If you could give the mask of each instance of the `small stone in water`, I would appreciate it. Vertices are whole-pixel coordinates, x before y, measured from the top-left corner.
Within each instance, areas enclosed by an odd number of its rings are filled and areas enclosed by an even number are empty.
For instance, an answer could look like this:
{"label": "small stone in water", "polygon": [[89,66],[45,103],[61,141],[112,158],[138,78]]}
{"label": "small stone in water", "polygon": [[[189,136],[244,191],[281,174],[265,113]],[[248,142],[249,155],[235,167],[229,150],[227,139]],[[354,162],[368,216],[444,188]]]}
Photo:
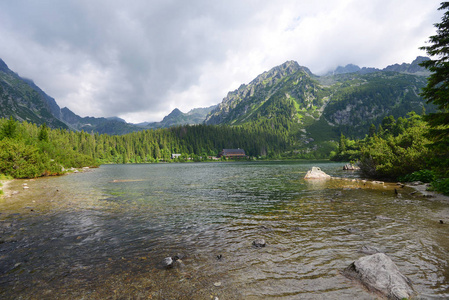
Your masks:
{"label": "small stone in water", "polygon": [[174,262],[172,258],[170,257],[166,257],[165,259],[164,257],[163,263],[164,267],[169,268],[173,266],[173,262]]}
{"label": "small stone in water", "polygon": [[265,247],[266,245],[266,243],[264,239],[257,239],[253,241],[253,246],[258,247]]}
{"label": "small stone in water", "polygon": [[216,282],[215,281],[214,286],[219,287],[223,284],[220,282]]}

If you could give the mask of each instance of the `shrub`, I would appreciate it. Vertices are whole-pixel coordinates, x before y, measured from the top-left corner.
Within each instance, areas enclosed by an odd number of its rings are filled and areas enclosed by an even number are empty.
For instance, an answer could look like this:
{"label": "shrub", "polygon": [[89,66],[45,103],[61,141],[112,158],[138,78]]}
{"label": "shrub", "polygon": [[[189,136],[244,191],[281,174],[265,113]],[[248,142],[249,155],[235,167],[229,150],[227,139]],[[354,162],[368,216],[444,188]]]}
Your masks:
{"label": "shrub", "polygon": [[432,189],[445,195],[448,195],[449,197],[449,178],[444,178],[442,179],[438,179],[436,180],[431,183]]}
{"label": "shrub", "polygon": [[420,181],[425,183],[429,183],[434,181],[436,178],[436,176],[434,172],[430,170],[424,169],[425,170],[416,171],[410,174],[408,174],[399,178],[399,180],[405,182]]}
{"label": "shrub", "polygon": [[0,141],[0,160],[2,163],[0,166],[0,172],[15,178],[34,178],[42,175],[45,169],[44,164],[44,160],[35,146],[27,145],[21,142],[7,138]]}

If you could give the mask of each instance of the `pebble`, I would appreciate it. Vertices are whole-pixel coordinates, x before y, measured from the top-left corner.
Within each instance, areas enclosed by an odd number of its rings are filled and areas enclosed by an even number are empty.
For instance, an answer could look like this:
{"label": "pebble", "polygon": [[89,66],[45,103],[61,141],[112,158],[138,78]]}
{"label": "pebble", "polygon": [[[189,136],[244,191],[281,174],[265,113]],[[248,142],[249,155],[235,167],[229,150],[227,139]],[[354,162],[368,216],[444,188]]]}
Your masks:
{"label": "pebble", "polygon": [[252,245],[258,248],[261,247],[265,247],[266,245],[266,241],[263,239],[258,239],[254,240],[252,244],[254,244]]}
{"label": "pebble", "polygon": [[166,257],[165,259],[164,257],[163,263],[162,261],[164,267],[166,268],[170,268],[173,267],[174,260],[170,257]]}
{"label": "pebble", "polygon": [[223,284],[220,282],[215,282],[214,285],[215,287],[219,287]]}

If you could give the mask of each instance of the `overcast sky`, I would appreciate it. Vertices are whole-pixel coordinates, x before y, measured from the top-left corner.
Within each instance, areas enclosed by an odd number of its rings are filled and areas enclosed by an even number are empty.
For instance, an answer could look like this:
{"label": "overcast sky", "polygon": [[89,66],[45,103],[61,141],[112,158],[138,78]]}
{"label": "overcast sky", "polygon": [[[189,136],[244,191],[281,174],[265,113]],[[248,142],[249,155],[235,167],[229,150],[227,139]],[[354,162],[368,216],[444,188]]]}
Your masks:
{"label": "overcast sky", "polygon": [[11,69],[23,77],[30,78],[62,107],[66,106],[78,115],[100,117],[119,116],[130,122],[159,121],[176,107],[186,112],[195,107],[205,107],[218,104],[228,92],[237,89],[241,83],[248,83],[259,74],[289,60],[294,60],[317,74],[351,63],[364,67],[382,68],[395,63],[411,62],[419,55],[426,55],[419,47],[424,46],[429,36],[435,34],[434,23],[440,22],[442,14],[438,9],[441,1],[426,0],[211,0],[21,0],[2,0],[0,4],[0,56]]}

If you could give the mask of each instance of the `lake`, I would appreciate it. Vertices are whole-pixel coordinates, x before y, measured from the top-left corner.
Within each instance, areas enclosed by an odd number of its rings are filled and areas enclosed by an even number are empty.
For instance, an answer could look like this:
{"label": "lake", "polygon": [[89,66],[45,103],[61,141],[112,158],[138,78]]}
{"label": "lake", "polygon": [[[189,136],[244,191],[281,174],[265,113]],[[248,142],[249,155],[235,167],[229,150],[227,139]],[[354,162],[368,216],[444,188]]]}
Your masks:
{"label": "lake", "polygon": [[[379,248],[390,256],[402,273],[411,279],[415,288],[424,299],[449,299],[449,203],[414,196],[411,189],[403,189],[393,184],[380,184],[358,181],[358,173],[342,171],[343,163],[315,162],[237,162],[119,165],[107,165],[81,173],[30,180],[16,180],[8,187],[20,193],[0,200],[0,299],[216,299],[376,299],[359,285],[341,275],[341,271],[355,260],[365,255],[358,250],[365,245]],[[313,165],[333,176],[346,177],[347,180],[307,181],[302,178]],[[161,264],[164,258],[176,255],[182,258],[167,270]],[[266,247],[257,248],[251,244],[256,239],[265,239]],[[396,197],[395,187],[403,197]]]}

